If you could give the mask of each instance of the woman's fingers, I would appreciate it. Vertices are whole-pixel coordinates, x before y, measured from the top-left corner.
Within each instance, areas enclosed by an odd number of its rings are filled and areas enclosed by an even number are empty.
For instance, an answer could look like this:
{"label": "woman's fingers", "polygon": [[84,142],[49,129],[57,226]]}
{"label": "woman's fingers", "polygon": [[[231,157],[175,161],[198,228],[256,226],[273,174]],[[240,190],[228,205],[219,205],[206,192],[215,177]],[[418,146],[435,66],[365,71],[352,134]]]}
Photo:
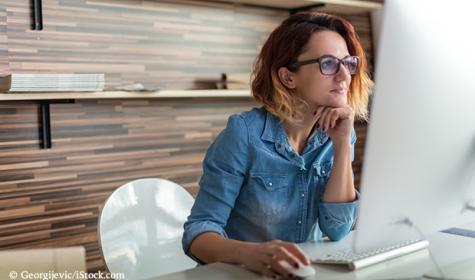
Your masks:
{"label": "woman's fingers", "polygon": [[354,113],[352,109],[348,107],[344,108],[339,108],[339,113],[340,119],[347,119],[351,118]]}
{"label": "woman's fingers", "polygon": [[252,261],[245,266],[247,269],[263,275],[270,278],[278,278],[276,277],[280,275],[272,268],[271,261],[271,257],[267,258],[264,254],[264,258],[262,258],[262,254],[259,258]]}
{"label": "woman's fingers", "polygon": [[263,275],[270,278],[277,278],[277,277],[279,274],[275,271],[273,270],[271,265],[266,263],[262,263],[261,265],[260,263],[259,271],[256,272],[259,272]]}
{"label": "woman's fingers", "polygon": [[351,119],[354,115],[354,113],[352,109],[348,107],[346,108],[340,108],[324,107],[324,108],[320,114],[319,113],[320,116],[317,121],[320,127],[326,132],[330,128],[334,128],[336,125],[338,120]]}
{"label": "woman's fingers", "polygon": [[339,118],[340,118],[339,114],[335,112],[336,113],[333,113],[330,119],[330,127],[333,128],[336,126],[336,123]]}
{"label": "woman's fingers", "polygon": [[335,109],[331,109],[326,118],[325,121],[324,128],[325,126],[325,131],[329,131],[327,130],[329,129],[331,124],[331,120],[334,115],[338,115],[337,110]]}
{"label": "woman's fingers", "polygon": [[331,108],[330,107],[326,107],[323,111],[321,116],[318,122],[319,122],[319,126],[325,131],[325,125],[326,119],[328,115],[331,111]]}
{"label": "woman's fingers", "polygon": [[[279,248],[280,252],[280,259],[286,260],[290,265],[296,268],[300,267],[299,266],[299,259],[286,248],[286,247],[290,247],[288,246],[284,247],[281,247]],[[278,258],[279,257],[275,258],[278,259]]]}
{"label": "woman's fingers", "polygon": [[310,263],[310,261],[302,250],[299,246],[293,243],[289,243],[286,247],[287,250],[300,261],[300,263],[304,264],[305,265],[309,265]]}
{"label": "woman's fingers", "polygon": [[324,131],[327,132],[330,127],[330,121],[332,117],[336,112],[336,109],[334,108],[330,108],[329,107],[328,112],[325,116],[324,122],[323,125]]}
{"label": "woman's fingers", "polygon": [[296,268],[299,268],[298,259],[290,253],[287,249],[282,246],[277,248],[276,247],[275,254],[276,258],[273,258],[271,263],[273,270],[274,270],[281,275],[285,277],[287,277],[291,276],[289,271],[278,262],[282,260],[288,262],[288,264]]}
{"label": "woman's fingers", "polygon": [[321,106],[319,107],[318,107],[316,111],[314,113],[315,117],[315,121],[318,121],[320,118],[324,108],[326,107]]}
{"label": "woman's fingers", "polygon": [[295,276],[287,270],[288,269],[279,262],[283,260],[291,266],[298,268],[301,264],[308,265],[311,263],[297,244],[290,242],[286,242],[279,240],[274,240],[263,244],[263,250],[261,252],[261,256],[256,264],[249,268],[266,276],[276,278],[278,275],[286,278]]}

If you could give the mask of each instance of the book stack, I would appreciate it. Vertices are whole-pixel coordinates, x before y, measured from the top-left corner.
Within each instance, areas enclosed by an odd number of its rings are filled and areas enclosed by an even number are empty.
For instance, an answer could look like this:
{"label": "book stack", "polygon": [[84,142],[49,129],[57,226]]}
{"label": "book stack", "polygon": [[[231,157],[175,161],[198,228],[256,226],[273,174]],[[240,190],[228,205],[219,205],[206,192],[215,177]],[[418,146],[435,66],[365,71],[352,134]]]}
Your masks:
{"label": "book stack", "polygon": [[15,73],[6,76],[0,77],[0,91],[5,92],[46,92],[69,91],[102,91],[104,88],[104,74],[20,74]]}

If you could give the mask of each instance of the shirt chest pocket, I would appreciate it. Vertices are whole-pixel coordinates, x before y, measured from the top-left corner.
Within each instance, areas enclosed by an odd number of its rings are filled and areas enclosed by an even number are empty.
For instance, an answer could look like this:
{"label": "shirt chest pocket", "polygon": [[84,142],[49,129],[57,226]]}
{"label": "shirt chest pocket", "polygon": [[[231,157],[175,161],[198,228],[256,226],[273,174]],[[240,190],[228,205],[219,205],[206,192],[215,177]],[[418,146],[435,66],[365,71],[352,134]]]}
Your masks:
{"label": "shirt chest pocket", "polygon": [[251,174],[251,178],[254,184],[258,187],[270,192],[278,191],[281,192],[286,191],[288,188],[288,183],[289,185],[288,179],[286,175],[279,174],[259,173],[253,173],[255,174]]}
{"label": "shirt chest pocket", "polygon": [[325,161],[327,162],[315,163],[314,162],[313,167],[315,172],[315,176],[323,178],[325,178],[329,177],[330,173],[331,173],[332,163],[331,161]]}

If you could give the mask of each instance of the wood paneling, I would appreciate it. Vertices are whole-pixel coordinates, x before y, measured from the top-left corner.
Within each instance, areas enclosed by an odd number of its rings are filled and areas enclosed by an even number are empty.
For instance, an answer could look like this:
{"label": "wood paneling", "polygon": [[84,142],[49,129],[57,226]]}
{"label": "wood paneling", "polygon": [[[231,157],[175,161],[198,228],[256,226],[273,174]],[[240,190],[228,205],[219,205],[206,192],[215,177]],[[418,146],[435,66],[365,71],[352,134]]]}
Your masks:
{"label": "wood paneling", "polygon": [[88,269],[94,270],[102,267],[96,237],[98,213],[106,198],[119,186],[134,179],[146,177],[158,177],[170,179],[185,187],[194,195],[197,190],[197,182],[201,174],[201,162],[206,148],[225,124],[228,116],[251,108],[255,104],[247,98],[225,99],[173,99],[165,101],[151,100],[137,100],[83,101],[73,104],[51,104],[52,120],[53,150],[38,150],[37,104],[31,103],[0,104],[0,248],[34,248],[56,246],[82,245],[87,247]]}
{"label": "wood paneling", "polygon": [[354,178],[354,182],[356,187],[359,188],[361,179],[361,174],[364,156],[364,149],[366,142],[367,123],[358,122],[356,123],[355,124],[355,129],[357,137],[357,141],[355,145],[355,157],[352,166],[353,166]]}
{"label": "wood paneling", "polygon": [[110,88],[139,81],[150,88],[175,89],[184,89],[210,87],[208,81],[218,81],[223,73],[248,73],[261,44],[268,34],[285,16],[284,12],[265,9],[255,9],[234,7],[230,4],[223,4],[189,1],[62,0],[43,0],[44,31],[31,31],[30,1],[3,0],[1,5],[7,14],[9,68],[13,72],[36,72],[69,73],[100,72],[106,74],[106,87]]}
{"label": "wood paneling", "polygon": [[[44,31],[31,31],[31,1],[3,0],[0,5],[0,39],[0,53],[8,48],[8,56],[1,55],[0,67],[8,65],[8,70],[12,72],[75,73],[100,72],[106,74],[106,87],[111,90],[118,86],[138,82],[150,88],[173,89],[209,88],[213,81],[218,81],[222,73],[248,73],[261,45],[270,32],[287,14],[282,11],[244,7],[199,1],[105,0],[43,0]],[[370,24],[368,16],[344,16],[354,23],[371,59],[372,56]]]}
{"label": "wood paneling", "polygon": [[357,16],[345,15],[344,17],[350,21],[354,25],[357,32],[358,36],[365,51],[367,56],[369,69],[370,73],[374,72],[373,71],[374,62],[373,39],[370,19],[369,15],[365,16]]}
{"label": "wood paneling", "polygon": [[8,73],[9,69],[8,60],[8,44],[7,39],[8,41],[7,34],[7,21],[6,6],[0,4],[0,75],[4,75]]}
{"label": "wood paneling", "polygon": [[[81,245],[86,247],[88,270],[104,269],[97,243],[97,221],[99,210],[105,200],[117,187],[130,180],[145,177],[161,177],[170,179],[184,186],[193,194],[197,193],[203,155],[209,144],[224,126],[228,115],[250,109],[255,104],[247,98],[224,98],[220,99],[176,99],[100,100],[78,101],[74,104],[51,104],[52,120],[53,150],[39,150],[38,105],[32,102],[0,103],[0,249],[51,247]],[[45,31],[30,31],[30,1],[3,0],[0,4],[0,71],[6,67],[14,72],[105,72],[108,87],[140,81],[148,86],[169,89],[200,88],[203,81],[217,80],[222,72],[248,72],[261,44],[268,34],[284,17],[283,13],[272,10],[238,7],[232,5],[189,1],[59,0],[43,0]],[[371,56],[369,17],[349,17],[354,22],[367,50]],[[365,135],[365,125],[357,125],[358,141],[354,166],[357,184],[361,167]]]}

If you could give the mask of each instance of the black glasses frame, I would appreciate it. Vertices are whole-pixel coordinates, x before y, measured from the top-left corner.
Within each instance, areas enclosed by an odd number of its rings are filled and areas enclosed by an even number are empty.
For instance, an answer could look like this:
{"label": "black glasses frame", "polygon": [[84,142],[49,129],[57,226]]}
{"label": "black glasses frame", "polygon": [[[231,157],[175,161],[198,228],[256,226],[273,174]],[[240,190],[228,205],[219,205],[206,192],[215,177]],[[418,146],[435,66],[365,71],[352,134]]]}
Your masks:
{"label": "black glasses frame", "polygon": [[[336,74],[339,72],[341,64],[345,65],[349,71],[351,75],[355,75],[359,68],[360,60],[361,59],[357,56],[345,56],[344,58],[340,59],[334,56],[330,55],[324,55],[320,57],[319,58],[295,62],[288,65],[288,68],[292,70],[296,70],[297,69],[301,66],[305,65],[318,63],[321,74],[324,75],[331,76]],[[335,73],[330,74],[326,74],[324,73],[321,65],[321,61],[326,58],[332,58],[338,60],[339,62],[337,67]],[[345,60],[349,58],[356,58],[357,60],[357,65],[355,73],[351,73],[350,69],[348,67],[345,63]]]}

